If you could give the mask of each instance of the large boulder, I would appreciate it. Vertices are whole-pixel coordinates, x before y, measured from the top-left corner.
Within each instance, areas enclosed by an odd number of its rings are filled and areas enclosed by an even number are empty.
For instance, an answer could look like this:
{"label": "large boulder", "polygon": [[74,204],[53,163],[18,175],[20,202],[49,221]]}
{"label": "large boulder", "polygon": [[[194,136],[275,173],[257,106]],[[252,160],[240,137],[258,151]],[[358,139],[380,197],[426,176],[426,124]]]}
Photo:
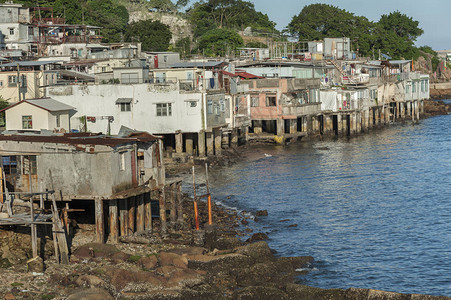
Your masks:
{"label": "large boulder", "polygon": [[188,262],[187,258],[184,256],[179,255],[175,253],[165,252],[160,252],[159,257],[161,267],[162,266],[172,265],[181,268],[187,268]]}
{"label": "large boulder", "polygon": [[96,288],[91,288],[84,290],[78,291],[68,297],[67,300],[114,300],[114,298],[106,291],[102,289]]}
{"label": "large boulder", "polygon": [[252,258],[255,262],[265,262],[272,261],[276,260],[271,250],[266,242],[262,241],[258,242],[257,242],[236,248],[235,249],[235,253],[236,253],[248,256]]}
{"label": "large boulder", "polygon": [[209,256],[195,257],[188,257],[188,267],[191,269],[195,269],[208,271],[215,272],[228,272],[228,270],[238,268],[245,268],[249,267],[254,264],[254,260],[250,257],[245,255],[239,254],[226,254],[228,255],[215,256],[207,257]]}
{"label": "large boulder", "polygon": [[[248,287],[235,291],[233,298],[239,300],[275,300],[273,299],[281,300],[290,299],[287,294],[283,291],[274,287],[264,286],[251,286],[253,287]],[[298,299],[304,299],[302,298],[295,298]]]}
{"label": "large boulder", "polygon": [[257,263],[247,268],[242,268],[230,270],[230,274],[236,276],[236,281],[239,286],[254,286],[272,284],[276,285],[278,287],[282,287],[288,282],[292,282],[294,278],[295,273],[293,268],[288,263],[270,262],[264,263]]}
{"label": "large boulder", "polygon": [[[347,299],[345,291],[340,289],[324,289],[312,287],[304,285],[289,283],[291,284],[287,284],[286,289],[285,289],[290,299],[294,299],[315,300],[320,299],[341,300],[345,300]],[[365,298],[358,298],[361,299],[367,299]]]}
{"label": "large boulder", "polygon": [[283,263],[287,263],[291,265],[294,270],[295,270],[307,267],[308,265],[314,261],[314,258],[311,256],[300,256],[296,257],[281,257],[277,259],[278,262]]}
{"label": "large boulder", "polygon": [[116,253],[120,252],[114,245],[108,244],[92,243],[88,243],[90,244],[86,244],[79,247],[74,251],[73,255],[81,259],[95,259],[110,258]]}

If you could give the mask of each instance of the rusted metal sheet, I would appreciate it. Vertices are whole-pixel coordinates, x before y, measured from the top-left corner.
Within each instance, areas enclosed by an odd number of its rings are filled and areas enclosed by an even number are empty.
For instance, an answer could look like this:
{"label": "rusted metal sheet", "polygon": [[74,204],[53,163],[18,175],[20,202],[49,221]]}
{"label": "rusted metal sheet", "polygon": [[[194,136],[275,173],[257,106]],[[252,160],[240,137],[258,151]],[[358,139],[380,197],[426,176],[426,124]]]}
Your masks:
{"label": "rusted metal sheet", "polygon": [[136,210],[135,205],[135,197],[132,197],[128,198],[128,233],[129,235],[134,233],[135,231],[135,214]]}

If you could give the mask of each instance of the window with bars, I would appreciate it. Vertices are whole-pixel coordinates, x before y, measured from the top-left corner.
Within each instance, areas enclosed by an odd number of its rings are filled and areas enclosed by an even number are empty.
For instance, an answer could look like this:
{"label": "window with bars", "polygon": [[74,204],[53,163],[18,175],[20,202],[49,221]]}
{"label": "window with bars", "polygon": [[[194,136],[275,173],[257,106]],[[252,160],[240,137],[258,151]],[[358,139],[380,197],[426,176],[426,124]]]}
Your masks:
{"label": "window with bars", "polygon": [[276,106],[276,98],[277,100],[276,96],[267,96],[266,99],[266,106]]}
{"label": "window with bars", "polygon": [[120,108],[121,112],[127,112],[131,111],[131,103],[120,103]]}
{"label": "window with bars", "polygon": [[33,128],[32,123],[32,116],[26,115],[28,116],[22,116],[22,129],[31,129]]}
{"label": "window with bars", "polygon": [[3,169],[5,173],[5,175],[8,175],[17,174],[17,156],[3,156],[2,159],[3,165]]}
{"label": "window with bars", "polygon": [[158,103],[160,104],[156,104],[157,114],[157,116],[172,116],[172,104],[170,103]]}
{"label": "window with bars", "polygon": [[251,99],[251,107],[258,107],[259,105],[259,97],[257,96],[252,96]]}
{"label": "window with bars", "polygon": [[22,165],[22,174],[27,175],[31,173],[33,175],[37,174],[37,164],[36,155],[26,155],[28,156],[23,156]]}

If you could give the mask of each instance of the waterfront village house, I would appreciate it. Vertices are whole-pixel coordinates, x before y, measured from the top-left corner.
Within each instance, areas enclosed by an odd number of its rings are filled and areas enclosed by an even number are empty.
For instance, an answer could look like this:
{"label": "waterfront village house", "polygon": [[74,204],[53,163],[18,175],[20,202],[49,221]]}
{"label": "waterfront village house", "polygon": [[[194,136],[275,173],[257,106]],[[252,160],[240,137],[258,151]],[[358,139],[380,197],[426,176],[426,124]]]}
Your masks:
{"label": "waterfront village house", "polygon": [[23,100],[2,110],[5,112],[6,130],[22,130],[33,131],[40,130],[61,131],[68,132],[70,129],[70,118],[74,111],[74,107],[65,104],[49,98],[37,99]]}
{"label": "waterfront village house", "polygon": [[147,64],[148,64],[151,69],[162,69],[169,68],[173,65],[180,62],[180,54],[177,52],[143,52],[143,55],[146,59]]}
{"label": "waterfront village house", "polygon": [[143,185],[153,188],[165,184],[165,171],[162,156],[162,143],[161,139],[144,132],[133,132],[117,137],[86,133],[54,134],[49,134],[43,131],[39,133],[28,133],[6,132],[0,136],[0,153],[9,191],[23,192],[48,190],[55,189],[58,200],[67,201],[100,198],[109,200],[116,194]]}
{"label": "waterfront village house", "polygon": [[222,140],[221,129],[227,127],[225,120],[225,114],[226,108],[224,91],[220,89],[187,91],[181,90],[178,82],[166,82],[162,83],[118,84],[83,85],[77,84],[66,86],[49,86],[46,93],[56,100],[76,108],[76,112],[71,121],[71,129],[94,132],[117,133],[122,126],[144,131],[163,136],[166,148],[170,154],[174,149],[177,155],[200,155],[220,153]]}
{"label": "waterfront village house", "polygon": [[10,103],[15,103],[21,100],[26,99],[40,98],[45,96],[44,86],[57,83],[58,75],[59,63],[55,61],[20,61],[18,62],[8,63],[0,65],[0,96]]}
{"label": "waterfront village house", "polygon": [[304,135],[316,129],[316,114],[320,112],[321,104],[319,96],[320,79],[307,79],[270,78],[264,79],[247,80],[246,83],[249,84],[249,91],[251,99],[250,112],[252,123],[250,130],[250,138],[254,137],[256,138],[263,133],[270,134],[268,138],[274,138],[274,135],[284,138],[295,138]]}

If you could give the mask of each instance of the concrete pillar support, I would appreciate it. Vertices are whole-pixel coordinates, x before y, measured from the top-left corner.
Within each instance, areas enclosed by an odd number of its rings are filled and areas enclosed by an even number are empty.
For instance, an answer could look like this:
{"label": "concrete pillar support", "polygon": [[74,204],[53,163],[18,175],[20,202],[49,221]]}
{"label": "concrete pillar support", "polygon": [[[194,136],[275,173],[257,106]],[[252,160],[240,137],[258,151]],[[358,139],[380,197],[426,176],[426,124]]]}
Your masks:
{"label": "concrete pillar support", "polygon": [[175,134],[176,152],[177,153],[179,154],[183,152],[183,136],[182,132],[178,131]]}
{"label": "concrete pillar support", "polygon": [[284,120],[280,118],[278,119],[277,120],[277,135],[279,136],[283,136],[284,134]]}
{"label": "concrete pillar support", "polygon": [[193,155],[193,134],[191,133],[186,133],[185,136],[185,143],[186,153],[190,155]]}
{"label": "concrete pillar support", "polygon": [[206,136],[207,152],[207,156],[211,156],[214,155],[214,137],[213,132],[206,132]]}
{"label": "concrete pillar support", "polygon": [[205,157],[206,140],[205,133],[204,131],[200,131],[198,134],[198,155],[201,157]]}
{"label": "concrete pillar support", "polygon": [[214,132],[214,141],[215,155],[221,155],[222,149],[222,133],[221,129],[215,129]]}
{"label": "concrete pillar support", "polygon": [[294,119],[290,120],[290,134],[293,134],[297,132],[297,119]]}

